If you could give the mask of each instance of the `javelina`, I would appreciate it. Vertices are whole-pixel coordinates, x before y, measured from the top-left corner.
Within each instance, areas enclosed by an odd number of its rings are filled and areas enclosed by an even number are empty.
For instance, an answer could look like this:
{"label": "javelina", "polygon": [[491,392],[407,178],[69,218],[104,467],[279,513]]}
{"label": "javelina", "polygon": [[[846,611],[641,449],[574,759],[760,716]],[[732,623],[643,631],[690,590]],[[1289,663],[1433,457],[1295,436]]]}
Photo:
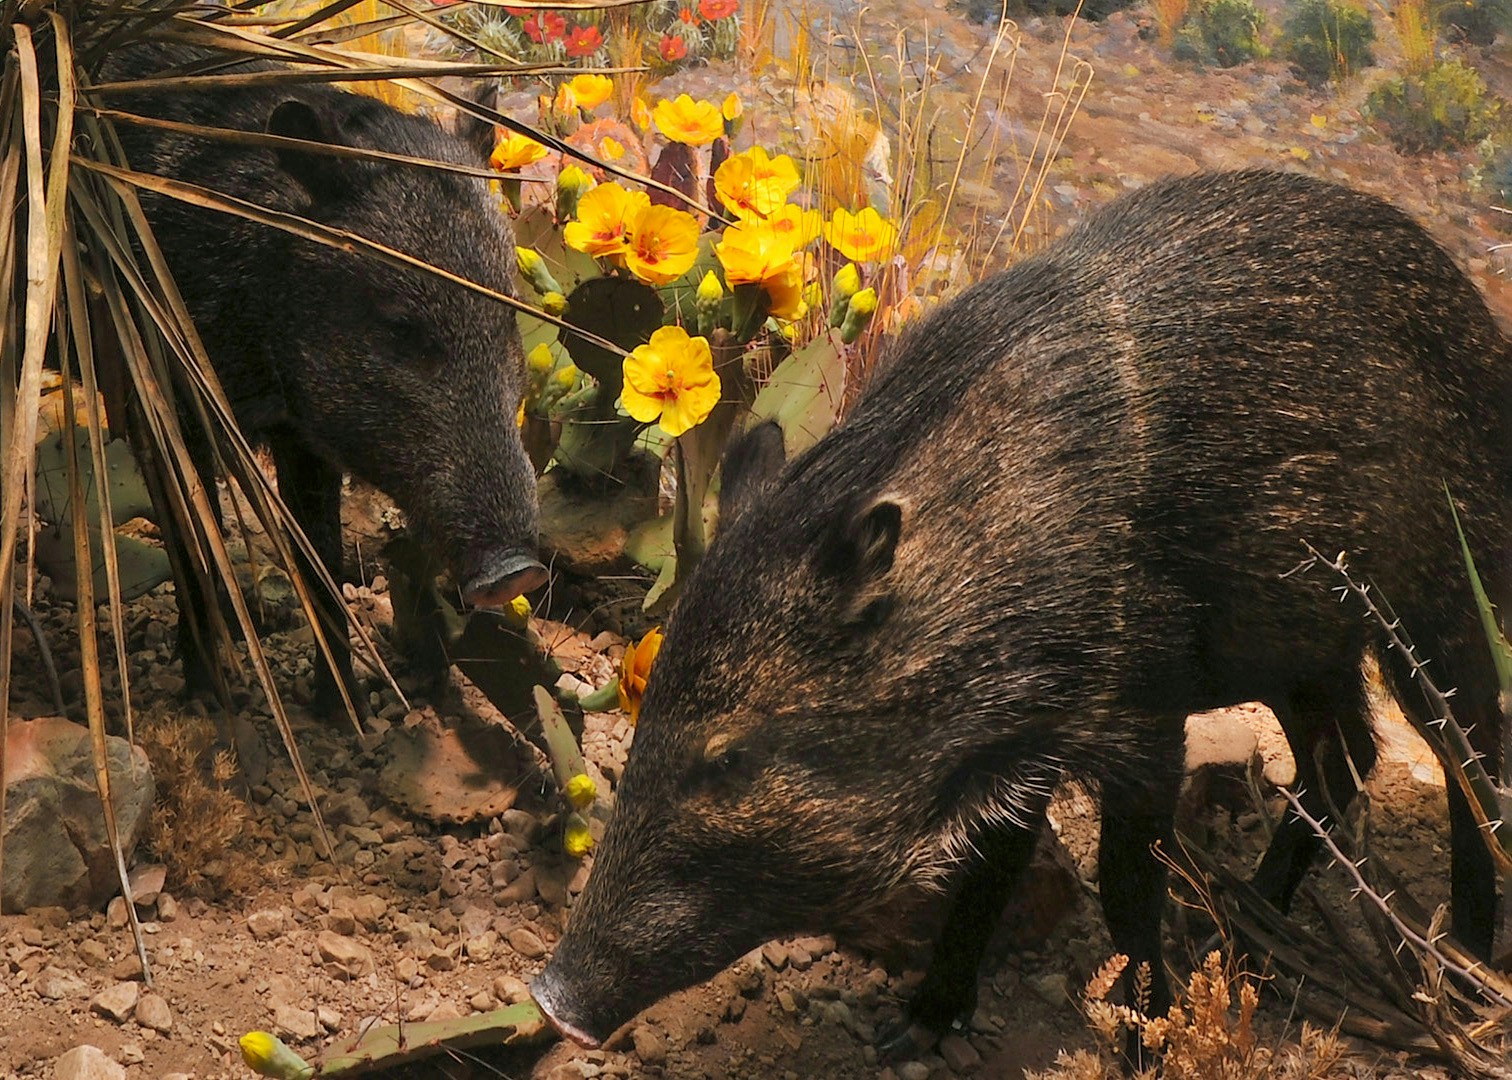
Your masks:
{"label": "javelina", "polygon": [[[1497,751],[1496,685],[1444,494],[1448,483],[1493,595],[1507,602],[1512,506],[1512,370],[1507,345],[1474,287],[1420,227],[1381,200],[1299,176],[1248,171],[1159,182],[1106,208],[1054,247],[967,291],[908,335],[841,427],[763,484],[756,468],[734,470],[759,489],[721,530],[676,609],[646,691],[633,750],[592,877],[533,996],[566,1035],[593,1045],[658,997],[699,980],[773,936],[812,931],[864,936],[885,932],[895,896],[950,896],[933,962],[906,1018],[936,1032],[973,1008],[977,965],[1058,782],[1081,781],[1101,798],[1100,895],[1115,947],[1154,973],[1153,1008],[1169,1003],[1159,953],[1165,874],[1150,848],[1170,840],[1187,714],[1250,700],[1269,704],[1288,733],[1303,790],[1347,799],[1353,787],[1334,724],[1362,772],[1374,761],[1360,670],[1375,630],[1297,569],[1307,540],[1328,553],[1347,549],[1433,659],[1488,757]],[[1492,946],[1495,876],[1462,797],[1452,786],[1454,931],[1480,957]],[[1296,821],[1281,832],[1257,875],[1262,890],[1284,903],[1316,844]],[[1385,668],[1399,687],[1407,681],[1391,654]]]}
{"label": "javelina", "polygon": [[[544,583],[547,574],[535,557],[537,518],[534,476],[514,419],[523,390],[523,360],[514,313],[507,307],[418,270],[402,271],[244,220],[166,198],[147,197],[147,214],[244,433],[271,448],[283,497],[334,577],[341,566],[340,489],[344,469],[387,492],[451,566],[465,599],[479,605],[499,604]],[[358,234],[512,296],[512,230],[482,179],[438,170],[195,138],[120,122],[117,129],[132,167],[187,181]],[[125,110],[196,125],[254,131],[471,166],[484,164],[476,147],[424,120],[367,97],[313,85],[112,97]],[[109,80],[190,64],[204,55],[185,49],[140,47],[126,50],[103,75]],[[181,625],[180,644],[190,682],[203,682],[204,659]],[[316,707],[329,711],[341,705],[335,684],[321,665]],[[344,628],[335,639],[342,677],[353,686]],[[332,626],[345,628],[338,603],[321,597]],[[201,605],[188,599],[180,605],[181,623]]]}

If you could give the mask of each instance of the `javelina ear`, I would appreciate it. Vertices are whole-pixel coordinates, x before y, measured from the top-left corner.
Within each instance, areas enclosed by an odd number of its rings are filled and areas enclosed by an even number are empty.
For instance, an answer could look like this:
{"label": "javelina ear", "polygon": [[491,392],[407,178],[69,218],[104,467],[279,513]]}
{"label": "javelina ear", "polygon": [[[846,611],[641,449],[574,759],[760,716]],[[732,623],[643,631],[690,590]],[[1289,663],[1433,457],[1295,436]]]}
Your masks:
{"label": "javelina ear", "polygon": [[725,528],[757,498],[761,492],[774,483],[785,462],[784,433],[775,421],[767,420],[731,442],[722,458],[719,503],[720,528]]}
{"label": "javelina ear", "polygon": [[886,574],[892,568],[905,517],[905,502],[897,496],[884,494],[856,509],[842,511],[821,551],[821,569],[833,576],[848,580],[857,585],[864,585]]}
{"label": "javelina ear", "polygon": [[[340,167],[340,160],[330,156],[288,148],[279,148],[275,152],[280,167],[306,189],[317,202],[328,201],[338,196],[346,187]],[[278,136],[328,144],[343,144],[337,128],[330,118],[307,103],[296,99],[288,99],[276,106],[269,117],[266,127],[267,133]]]}
{"label": "javelina ear", "polygon": [[[454,134],[473,149],[481,164],[488,161],[498,140],[495,125],[490,121],[480,119],[462,110],[458,110],[453,127]],[[491,79],[484,83],[471,98],[474,103],[491,110],[497,110],[499,91],[498,79]]]}

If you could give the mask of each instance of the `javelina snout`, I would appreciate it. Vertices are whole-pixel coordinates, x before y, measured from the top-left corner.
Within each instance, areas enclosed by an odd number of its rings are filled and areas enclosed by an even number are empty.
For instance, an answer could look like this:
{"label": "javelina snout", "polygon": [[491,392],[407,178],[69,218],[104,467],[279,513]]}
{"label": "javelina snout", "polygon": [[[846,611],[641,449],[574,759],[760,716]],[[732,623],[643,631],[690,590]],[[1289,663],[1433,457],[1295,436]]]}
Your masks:
{"label": "javelina snout", "polygon": [[[1457,716],[1494,767],[1500,743],[1497,687],[1444,492],[1447,484],[1486,582],[1503,611],[1512,596],[1512,353],[1473,286],[1418,225],[1380,200],[1299,176],[1255,172],[1205,175],[1151,185],[1099,212],[1054,248],[968,290],[900,342],[843,425],[771,479],[742,461],[719,534],[680,598],[648,685],[615,814],[582,897],[536,994],[572,1037],[597,1041],[656,997],[698,980],[772,934],[886,928],[893,894],[932,897],[944,913],[933,961],[904,1021],[938,1033],[974,1009],[977,965],[1015,882],[1028,864],[1047,801],[1058,782],[1079,781],[1100,800],[1099,892],[1115,949],[1153,972],[1148,1005],[1157,1015],[1169,1000],[1159,948],[1166,873],[1151,848],[1170,844],[1187,715],[1260,700],[1280,718],[1314,813],[1349,798],[1374,757],[1360,664],[1380,640],[1356,610],[1334,603],[1318,573],[1297,574],[1304,539],[1324,551],[1348,551],[1457,693]],[[1478,957],[1492,948],[1497,878],[1462,793],[1450,784],[1454,933]],[[1255,877],[1261,893],[1285,906],[1319,842],[1295,817],[1281,826]],[[1423,709],[1397,654],[1381,664],[1407,710]]]}

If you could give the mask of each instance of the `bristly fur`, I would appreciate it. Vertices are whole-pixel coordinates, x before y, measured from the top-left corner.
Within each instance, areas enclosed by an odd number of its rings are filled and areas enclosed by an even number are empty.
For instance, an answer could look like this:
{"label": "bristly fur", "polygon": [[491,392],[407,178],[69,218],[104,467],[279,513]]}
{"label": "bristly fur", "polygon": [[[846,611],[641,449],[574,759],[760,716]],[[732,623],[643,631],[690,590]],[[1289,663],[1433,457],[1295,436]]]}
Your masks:
{"label": "bristly fur", "polygon": [[[1102,807],[1101,893],[1118,949],[1154,972],[1154,1004],[1166,992],[1159,958],[1163,871],[1149,849],[1168,837],[1188,714],[1259,699],[1280,716],[1308,786],[1345,798],[1352,789],[1337,730],[1363,773],[1374,759],[1358,672],[1373,631],[1297,567],[1305,540],[1326,551],[1349,550],[1460,689],[1459,702],[1488,754],[1497,752],[1496,685],[1467,583],[1451,570],[1458,544],[1442,490],[1447,481],[1494,596],[1512,601],[1512,353],[1472,284],[1421,228],[1383,201],[1301,176],[1246,171],[1158,182],[1103,209],[1054,247],[970,289],[907,334],[842,426],[762,484],[742,472],[743,497],[683,593],[647,689],[634,749],[595,870],[537,996],[579,1030],[606,1031],[657,996],[701,978],[772,935],[856,927],[888,910],[882,899],[900,888],[951,898],[949,970],[932,972],[911,1011],[938,1028],[974,999],[974,959],[991,933],[995,902],[1027,861],[1045,798],[1062,777],[1096,792]],[[1455,809],[1455,922],[1476,951],[1489,950],[1495,879],[1461,798]],[[1284,904],[1311,856],[1311,834],[1284,827],[1262,866],[1256,886]],[[712,765],[701,752],[716,737],[721,753]]]}

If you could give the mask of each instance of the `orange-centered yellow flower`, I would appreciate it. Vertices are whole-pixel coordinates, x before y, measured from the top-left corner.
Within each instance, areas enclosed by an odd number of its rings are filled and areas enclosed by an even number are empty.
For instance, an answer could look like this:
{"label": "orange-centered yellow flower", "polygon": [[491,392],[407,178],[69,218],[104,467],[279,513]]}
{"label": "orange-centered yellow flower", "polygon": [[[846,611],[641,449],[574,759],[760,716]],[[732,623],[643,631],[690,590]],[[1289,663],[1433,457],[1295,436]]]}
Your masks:
{"label": "orange-centered yellow flower", "polygon": [[718,107],[707,101],[695,101],[685,92],[675,99],[659,101],[652,112],[652,117],[658,130],[669,140],[695,146],[710,144],[723,133],[723,118]]}
{"label": "orange-centered yellow flower", "polygon": [[649,196],[643,192],[632,192],[616,183],[610,182],[595,187],[582,196],[577,207],[578,219],[565,225],[563,234],[565,242],[574,249],[596,257],[623,256],[629,249],[627,234],[631,221],[650,206]]}
{"label": "orange-centered yellow flower", "polygon": [[638,643],[627,644],[621,667],[619,686],[620,707],[627,713],[633,727],[637,722],[642,698],[650,671],[661,646],[664,636],[658,627],[648,631]]}
{"label": "orange-centered yellow flower", "polygon": [[697,257],[699,228],[696,219],[690,214],[672,207],[653,205],[641,210],[630,220],[626,235],[625,264],[634,275],[652,285],[665,285],[679,278],[692,267]]}
{"label": "orange-centered yellow flower", "polygon": [[714,173],[715,193],[728,209],[741,218],[766,218],[778,211],[786,202],[789,195],[801,182],[794,160],[786,154],[771,158],[763,148],[757,146],[726,159]]}
{"label": "orange-centered yellow flower", "polygon": [[592,110],[609,98],[613,91],[613,81],[608,76],[584,73],[576,76],[567,83],[576,99],[577,106],[586,110]]}
{"label": "orange-centered yellow flower", "polygon": [[804,209],[794,204],[788,204],[781,207],[767,219],[767,223],[780,235],[787,237],[795,251],[800,250],[810,244],[821,235],[823,227],[823,216],[816,210]]}
{"label": "orange-centered yellow flower", "polygon": [[770,314],[781,319],[799,318],[803,310],[803,270],[788,237],[779,233],[768,224],[743,223],[726,229],[722,239],[715,246],[715,252],[725,270],[726,281],[732,288],[741,284],[759,284],[768,296]]}
{"label": "orange-centered yellow flower", "polygon": [[[645,423],[659,420],[664,431],[675,437],[694,427],[708,417],[719,400],[721,391],[720,379],[713,369],[711,349],[706,338],[689,336],[681,327],[667,326],[655,330],[647,344],[637,347],[623,362],[624,385],[621,402],[631,417]],[[631,652],[627,650],[625,671],[631,672]],[[626,678],[621,678],[622,703],[625,699]],[[658,634],[650,655],[661,642]],[[645,669],[649,670],[650,658],[645,660]],[[643,672],[639,686],[644,687]]]}
{"label": "orange-centered yellow flower", "polygon": [[545,157],[548,152],[546,147],[535,140],[516,132],[511,132],[497,144],[490,158],[490,164],[493,169],[502,172],[516,170]]}
{"label": "orange-centered yellow flower", "polygon": [[825,239],[849,259],[858,262],[874,262],[890,256],[897,240],[897,229],[893,224],[880,216],[875,209],[869,206],[854,214],[844,209],[837,209],[832,218],[824,227]]}

